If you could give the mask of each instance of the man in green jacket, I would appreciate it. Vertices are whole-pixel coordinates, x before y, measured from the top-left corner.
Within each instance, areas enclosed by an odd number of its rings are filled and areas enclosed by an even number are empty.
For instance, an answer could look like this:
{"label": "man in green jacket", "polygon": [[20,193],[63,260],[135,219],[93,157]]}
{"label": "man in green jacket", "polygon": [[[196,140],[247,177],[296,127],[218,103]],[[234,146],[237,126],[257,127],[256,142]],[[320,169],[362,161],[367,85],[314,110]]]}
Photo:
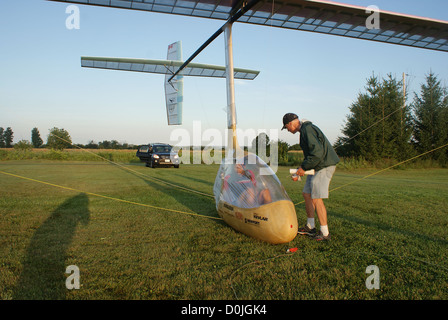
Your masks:
{"label": "man in green jacket", "polygon": [[[300,132],[300,145],[303,151],[304,159],[296,174],[300,176],[305,176],[305,171],[315,169],[315,175],[308,175],[303,191],[307,216],[307,223],[304,228],[299,228],[298,234],[308,235],[319,241],[324,240],[330,240],[330,235],[327,220],[327,212],[323,200],[328,198],[329,190],[329,185],[339,159],[335,151],[326,137],[319,128],[310,122],[305,120],[300,121],[297,115],[293,113],[286,113],[283,118],[283,128],[294,134]],[[320,225],[320,232],[316,231],[314,219],[316,211]]]}

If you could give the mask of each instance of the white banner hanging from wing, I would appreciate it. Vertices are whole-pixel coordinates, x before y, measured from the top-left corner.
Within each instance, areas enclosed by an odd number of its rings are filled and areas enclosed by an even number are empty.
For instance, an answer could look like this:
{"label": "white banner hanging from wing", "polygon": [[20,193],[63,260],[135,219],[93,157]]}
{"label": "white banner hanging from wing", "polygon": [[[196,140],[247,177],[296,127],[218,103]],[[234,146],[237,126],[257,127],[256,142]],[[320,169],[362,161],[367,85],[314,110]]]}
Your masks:
{"label": "white banner hanging from wing", "polygon": [[[165,92],[166,106],[168,125],[181,125],[182,123],[183,90],[183,75],[177,75],[170,83],[168,80],[172,74],[166,74],[165,79]],[[181,42],[179,41],[168,46],[167,60],[182,61],[182,53]],[[175,71],[171,70],[173,73]]]}

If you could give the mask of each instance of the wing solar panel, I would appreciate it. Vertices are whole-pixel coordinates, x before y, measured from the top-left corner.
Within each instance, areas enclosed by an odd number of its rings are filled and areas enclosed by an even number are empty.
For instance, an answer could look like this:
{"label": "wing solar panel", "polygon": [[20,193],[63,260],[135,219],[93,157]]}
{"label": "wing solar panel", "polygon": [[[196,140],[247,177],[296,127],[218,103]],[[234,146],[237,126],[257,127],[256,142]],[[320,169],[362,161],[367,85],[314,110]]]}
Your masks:
{"label": "wing solar panel", "polygon": [[[142,72],[170,75],[177,71],[182,64],[182,61],[164,60],[152,60],[144,59],[122,58],[93,57],[81,57],[81,67],[116,70]],[[225,68],[226,67],[206,64],[190,63],[180,74],[184,76],[195,76],[206,77],[225,78]],[[256,78],[260,71],[238,68],[234,68],[234,78],[237,79],[252,80]]]}
{"label": "wing solar panel", "polygon": [[[448,21],[439,20],[384,11],[380,11],[380,29],[374,29],[366,27],[366,20],[370,14],[366,12],[366,8],[321,0],[260,0],[254,7],[239,18],[238,22],[327,34],[421,48],[448,52]],[[239,0],[48,0],[53,1],[139,10],[224,20],[229,19],[240,7],[243,1]]]}

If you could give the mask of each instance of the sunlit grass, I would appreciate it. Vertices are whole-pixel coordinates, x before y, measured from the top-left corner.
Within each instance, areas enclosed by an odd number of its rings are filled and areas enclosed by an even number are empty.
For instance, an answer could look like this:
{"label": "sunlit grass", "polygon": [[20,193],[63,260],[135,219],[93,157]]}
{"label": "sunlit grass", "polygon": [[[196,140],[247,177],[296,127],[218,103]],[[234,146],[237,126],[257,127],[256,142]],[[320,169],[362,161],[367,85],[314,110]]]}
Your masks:
{"label": "sunlit grass", "polygon": [[[139,163],[127,164],[134,172],[103,162],[83,162],[28,160],[0,162],[1,171],[76,189],[72,191],[0,174],[0,299],[280,299],[447,299],[448,219],[447,214],[448,170],[391,170],[356,182],[334,191],[326,202],[332,239],[329,243],[317,243],[299,235],[289,244],[271,245],[240,234],[218,219],[213,198],[179,189],[151,179],[153,177],[211,195],[217,169],[216,165],[184,165],[179,169],[170,168],[150,169]],[[293,182],[288,177],[288,168],[280,167],[277,173],[296,207],[300,224],[306,221],[301,193],[304,182]],[[347,184],[374,172],[367,169],[354,171],[336,170],[330,189]],[[65,268],[70,265],[79,266],[81,286],[80,290],[67,290]],[[366,267],[375,264],[380,270],[380,290],[367,290],[365,283],[367,278]],[[185,212],[176,213],[95,196],[87,193],[93,193],[110,197]],[[285,254],[287,248],[298,247],[295,254]]]}

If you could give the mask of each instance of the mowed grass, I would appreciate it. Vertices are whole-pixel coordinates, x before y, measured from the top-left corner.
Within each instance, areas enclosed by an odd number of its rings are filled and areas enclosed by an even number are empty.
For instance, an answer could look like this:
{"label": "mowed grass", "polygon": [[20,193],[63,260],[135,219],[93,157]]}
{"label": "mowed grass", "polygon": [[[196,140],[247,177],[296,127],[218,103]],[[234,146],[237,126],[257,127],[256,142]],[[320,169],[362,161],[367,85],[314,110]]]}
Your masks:
{"label": "mowed grass", "polygon": [[[132,171],[104,162],[72,162],[24,160],[0,162],[0,171],[75,189],[69,190],[0,173],[0,299],[213,299],[288,300],[337,299],[448,299],[448,169],[418,170],[389,170],[365,179],[374,170],[336,171],[330,189],[337,188],[326,201],[332,238],[331,242],[314,242],[300,235],[289,244],[273,245],[256,240],[235,231],[218,218],[213,198],[163,183],[155,178],[211,195],[218,165],[181,165],[180,169],[167,168],[149,169],[141,163],[124,164]],[[288,177],[289,167],[280,167],[277,174],[296,206],[300,226],[306,221],[301,192],[304,182],[293,182]],[[79,267],[81,289],[66,289],[66,268],[71,265]],[[380,272],[380,288],[368,290],[366,286],[366,267],[376,265]],[[296,253],[286,253],[287,248],[296,248]],[[173,209],[180,212],[167,211],[159,208]],[[102,198],[90,193],[111,197]]]}

